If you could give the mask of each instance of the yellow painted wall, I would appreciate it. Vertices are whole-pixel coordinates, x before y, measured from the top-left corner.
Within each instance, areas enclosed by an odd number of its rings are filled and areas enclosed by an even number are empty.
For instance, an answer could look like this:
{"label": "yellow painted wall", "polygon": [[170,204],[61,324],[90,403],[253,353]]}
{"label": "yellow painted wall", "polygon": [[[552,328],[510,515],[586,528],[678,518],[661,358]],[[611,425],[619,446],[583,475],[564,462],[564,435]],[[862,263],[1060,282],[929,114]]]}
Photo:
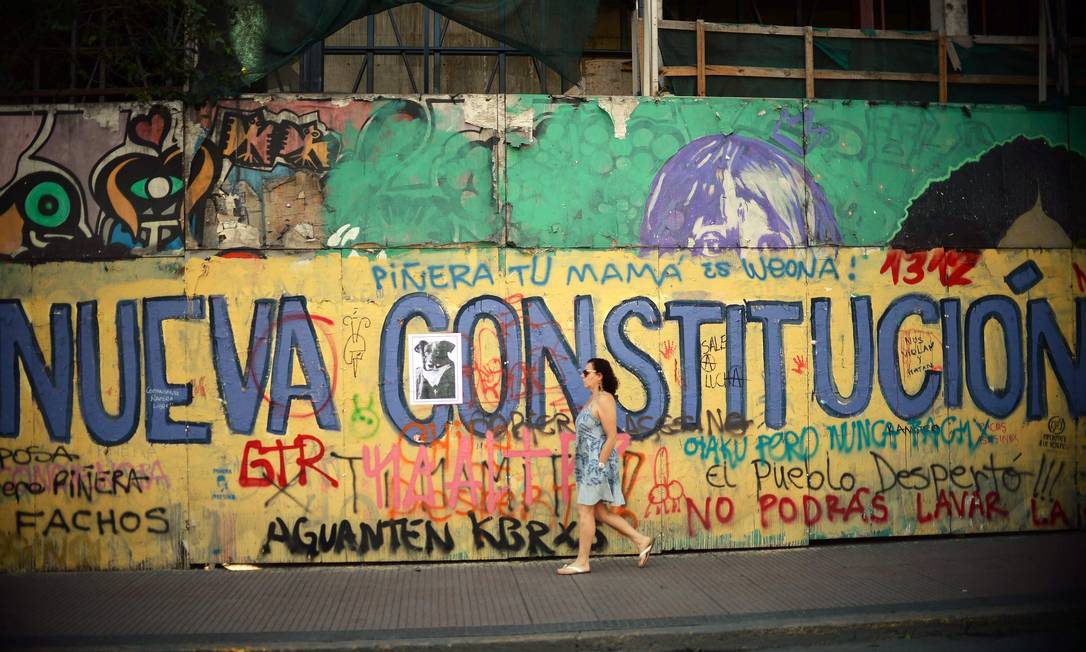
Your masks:
{"label": "yellow painted wall", "polygon": [[[1,386],[20,405],[16,431],[0,441],[0,565],[8,570],[157,567],[236,562],[346,561],[457,560],[572,554],[576,540],[571,427],[579,406],[569,404],[551,367],[544,374],[546,421],[527,425],[524,371],[503,364],[498,333],[520,330],[519,359],[531,357],[524,334],[541,343],[546,324],[525,318],[525,306],[545,304],[576,358],[575,332],[594,336],[597,356],[636,362],[604,339],[610,311],[636,304],[659,312],[656,325],[631,316],[619,330],[659,371],[668,395],[662,428],[622,437],[623,485],[629,503],[619,511],[670,550],[805,545],[810,539],[1020,531],[1077,527],[1086,502],[1086,431],[1069,404],[1083,405],[1081,381],[1063,388],[1046,358],[1044,415],[1027,419],[1031,356],[1027,301],[1050,307],[1075,359],[1081,361],[1083,313],[1086,255],[1064,251],[984,250],[973,260],[903,261],[896,285],[883,249],[839,248],[725,253],[711,259],[669,254],[645,257],[626,250],[535,252],[479,248],[245,258],[201,257],[0,267],[5,342],[19,332],[18,307],[24,309],[46,362],[56,369],[50,326],[51,306],[70,306],[73,391],[70,439],[52,441],[22,364],[3,366],[23,349],[0,342]],[[482,410],[494,411],[504,395],[516,405],[511,425],[478,437],[457,416],[447,426],[395,428],[381,390],[407,386],[406,359],[396,357],[394,307],[415,301],[443,307],[449,325],[431,329],[418,317],[402,324],[407,334],[453,330],[460,308],[483,296],[515,312],[519,326],[479,320],[468,366]],[[329,407],[294,399],[282,436],[268,432],[273,369],[250,434],[231,432],[224,413],[239,397],[221,395],[212,349],[210,297],[223,296],[243,371],[250,340],[290,348],[253,321],[255,300],[269,300],[277,311],[288,297],[302,297],[333,395]],[[892,342],[879,341],[879,320],[911,293],[923,301],[960,300],[962,329],[984,296],[1017,306],[1022,359],[1009,361],[997,322],[987,320],[983,340],[963,338],[962,360],[984,359],[988,387],[1003,388],[1009,369],[1022,375],[1022,397],[1007,416],[995,416],[978,406],[963,376],[961,406],[946,405],[948,331],[910,315]],[[856,375],[850,301],[870,297],[874,346],[892,345],[906,391],[915,393],[927,374],[941,385],[933,405],[911,422],[894,415],[874,364],[870,403],[853,417],[831,417],[814,396],[812,302],[830,299],[832,374],[842,395],[851,393]],[[139,317],[140,391],[138,428],[126,442],[108,446],[91,440],[80,404],[78,302],[97,301],[103,404],[116,415],[121,387],[115,313],[119,301],[133,300]],[[189,319],[162,323],[168,383],[191,386],[191,404],[168,408],[174,422],[210,423],[210,442],[150,443],[147,420],[153,403],[185,403],[161,391],[148,392],[146,306],[151,298],[184,296],[199,308]],[[783,347],[768,365],[782,364],[786,397],[784,425],[768,425],[764,328],[749,316],[771,302],[796,302],[802,321],[783,326]],[[745,315],[745,370],[729,369],[728,352],[739,347],[722,323],[704,323],[694,339],[684,342],[671,302],[698,302],[709,311],[734,306]],[[728,385],[746,389],[746,434],[722,433]],[[620,364],[620,402],[635,412],[646,403],[645,383]],[[1031,261],[1044,278],[1018,295],[1005,279]],[[683,373],[693,373],[694,357],[701,369],[686,396],[701,404],[683,430]],[[600,553],[630,553],[633,546],[605,528]],[[288,384],[307,384],[297,359],[292,356]],[[592,323],[573,314],[578,296],[591,305]],[[844,426],[870,428],[869,437],[846,438]],[[334,415],[335,428],[320,426],[315,409]],[[431,407],[409,406],[419,422],[429,418]],[[567,368],[580,370],[588,356],[582,352]],[[362,535],[367,527],[381,536],[378,542]]]}

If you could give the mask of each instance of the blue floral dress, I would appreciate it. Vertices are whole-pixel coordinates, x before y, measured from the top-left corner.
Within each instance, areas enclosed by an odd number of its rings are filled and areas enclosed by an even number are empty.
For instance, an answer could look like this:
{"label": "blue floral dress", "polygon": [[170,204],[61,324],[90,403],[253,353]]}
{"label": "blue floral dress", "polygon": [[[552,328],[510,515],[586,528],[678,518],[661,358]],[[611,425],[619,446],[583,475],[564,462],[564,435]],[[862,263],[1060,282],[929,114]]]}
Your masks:
{"label": "blue floral dress", "polygon": [[577,486],[577,503],[584,505],[593,505],[601,501],[616,505],[624,505],[625,501],[621,487],[621,476],[617,450],[612,450],[604,468],[600,469],[598,465],[600,453],[606,441],[606,437],[599,418],[592,414],[592,400],[580,412],[575,420],[576,432],[575,474]]}

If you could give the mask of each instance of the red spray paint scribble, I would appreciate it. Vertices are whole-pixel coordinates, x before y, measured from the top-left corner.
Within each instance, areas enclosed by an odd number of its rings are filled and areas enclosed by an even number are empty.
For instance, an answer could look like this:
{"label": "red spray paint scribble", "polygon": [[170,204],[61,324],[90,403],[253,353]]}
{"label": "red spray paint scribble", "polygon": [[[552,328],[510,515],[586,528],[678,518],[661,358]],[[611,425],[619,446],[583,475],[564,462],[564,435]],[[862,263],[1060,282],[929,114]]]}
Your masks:
{"label": "red spray paint scribble", "polygon": [[[273,485],[284,489],[287,485],[286,452],[298,451],[294,462],[298,468],[298,483],[303,486],[307,484],[307,469],[312,470],[324,477],[334,488],[339,486],[337,481],[314,464],[323,458],[325,450],[323,442],[315,436],[300,433],[294,439],[293,444],[287,445],[281,438],[266,446],[259,440],[247,441],[243,451],[241,468],[239,474],[239,485],[243,487],[265,487]],[[316,452],[308,457],[304,451],[308,442],[316,445]],[[260,457],[270,454],[278,460],[276,464]],[[261,471],[263,474],[250,474],[251,470]]]}
{"label": "red spray paint scribble", "polygon": [[655,515],[667,514],[680,511],[680,502],[685,496],[684,486],[677,480],[670,479],[670,468],[668,454],[666,448],[661,447],[657,452],[654,462],[653,477],[654,483],[649,491],[648,498],[649,502],[643,517],[647,519],[655,507]]}

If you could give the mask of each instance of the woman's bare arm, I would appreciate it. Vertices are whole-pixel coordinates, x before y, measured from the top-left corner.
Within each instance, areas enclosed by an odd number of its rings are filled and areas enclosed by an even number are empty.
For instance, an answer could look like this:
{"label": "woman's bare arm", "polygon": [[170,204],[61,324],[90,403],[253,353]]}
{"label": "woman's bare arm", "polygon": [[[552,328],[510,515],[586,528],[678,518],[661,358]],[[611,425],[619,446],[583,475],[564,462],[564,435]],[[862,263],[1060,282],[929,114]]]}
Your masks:
{"label": "woman's bare arm", "polygon": [[616,403],[613,395],[605,391],[601,391],[596,402],[596,410],[606,437],[606,440],[600,454],[600,462],[606,463],[612,451],[617,444],[617,429],[616,424],[617,418]]}

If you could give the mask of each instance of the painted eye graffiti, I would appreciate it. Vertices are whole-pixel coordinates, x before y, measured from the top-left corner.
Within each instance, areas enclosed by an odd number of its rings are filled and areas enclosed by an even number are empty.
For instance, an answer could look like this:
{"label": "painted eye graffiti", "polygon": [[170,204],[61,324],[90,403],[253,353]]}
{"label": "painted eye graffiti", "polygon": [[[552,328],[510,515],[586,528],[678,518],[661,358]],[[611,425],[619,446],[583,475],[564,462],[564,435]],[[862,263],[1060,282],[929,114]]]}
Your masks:
{"label": "painted eye graffiti", "polygon": [[27,194],[24,204],[23,214],[27,219],[40,226],[48,228],[53,228],[64,224],[71,215],[71,200],[68,193],[59,183],[52,181],[43,181],[31,188]]}
{"label": "painted eye graffiti", "polygon": [[81,196],[71,181],[63,175],[53,171],[40,171],[29,174],[8,187],[0,196],[0,215],[7,215],[11,210],[30,228],[49,230],[70,227],[79,223],[82,215],[82,203]]}
{"label": "painted eye graffiti", "polygon": [[167,177],[162,176],[142,178],[135,181],[130,187],[130,191],[136,196],[143,199],[161,199],[175,194],[183,188],[184,184],[182,180],[176,176],[171,175]]}
{"label": "painted eye graffiti", "polygon": [[36,171],[18,180],[0,193],[0,254],[34,257],[50,255],[67,247],[80,247],[86,236],[80,227],[83,216],[83,200],[78,188],[70,177],[58,171]]}

